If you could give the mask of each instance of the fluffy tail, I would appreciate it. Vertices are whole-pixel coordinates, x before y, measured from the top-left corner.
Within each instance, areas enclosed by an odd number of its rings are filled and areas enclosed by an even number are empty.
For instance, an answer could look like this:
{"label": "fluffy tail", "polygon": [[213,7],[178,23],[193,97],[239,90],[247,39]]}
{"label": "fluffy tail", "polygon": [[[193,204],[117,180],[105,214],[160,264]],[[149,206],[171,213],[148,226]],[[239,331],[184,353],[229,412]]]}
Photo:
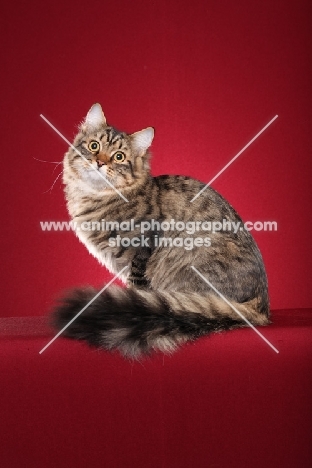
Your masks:
{"label": "fluffy tail", "polygon": [[[212,293],[205,295],[199,293],[161,292],[146,290],[123,289],[115,286],[111,286],[89,305],[87,309],[70,324],[62,334],[67,337],[86,341],[91,345],[110,350],[118,349],[122,354],[130,358],[136,358],[143,354],[148,354],[155,349],[164,352],[172,352],[178,345],[208,333],[246,326],[246,322],[224,301]],[[69,296],[64,298],[54,312],[53,317],[53,324],[59,330],[66,326],[97,293],[93,288],[74,290]],[[232,303],[246,319],[255,325],[264,325],[268,323],[267,315],[257,312],[257,301],[253,300],[244,304]]]}

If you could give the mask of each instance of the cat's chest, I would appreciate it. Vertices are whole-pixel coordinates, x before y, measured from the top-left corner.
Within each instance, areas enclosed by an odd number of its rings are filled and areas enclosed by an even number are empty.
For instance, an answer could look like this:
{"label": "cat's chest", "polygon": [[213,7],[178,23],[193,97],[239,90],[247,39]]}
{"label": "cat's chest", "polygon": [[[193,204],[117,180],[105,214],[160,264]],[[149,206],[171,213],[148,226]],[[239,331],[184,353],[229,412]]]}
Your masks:
{"label": "cat's chest", "polygon": [[[73,220],[73,225],[76,227],[75,232],[80,241],[85,245],[89,252],[91,254],[114,275],[118,274],[126,266],[130,266],[131,260],[126,256],[119,257],[118,252],[114,252],[112,248],[110,248],[108,240],[102,238],[94,235],[94,231],[87,229],[89,221],[82,221],[75,218]],[[125,284],[130,271],[128,269],[119,277]]]}

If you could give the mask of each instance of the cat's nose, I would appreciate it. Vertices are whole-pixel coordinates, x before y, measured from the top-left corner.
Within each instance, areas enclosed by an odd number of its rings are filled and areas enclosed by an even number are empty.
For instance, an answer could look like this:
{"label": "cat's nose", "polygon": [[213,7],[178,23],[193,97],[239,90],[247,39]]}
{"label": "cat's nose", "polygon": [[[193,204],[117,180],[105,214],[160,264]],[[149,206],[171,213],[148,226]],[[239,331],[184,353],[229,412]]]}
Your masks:
{"label": "cat's nose", "polygon": [[98,159],[97,159],[96,163],[97,161],[97,166],[100,167],[106,164],[105,162]]}
{"label": "cat's nose", "polygon": [[104,152],[99,152],[96,157],[98,168],[99,168],[108,163],[110,159],[109,155]]}

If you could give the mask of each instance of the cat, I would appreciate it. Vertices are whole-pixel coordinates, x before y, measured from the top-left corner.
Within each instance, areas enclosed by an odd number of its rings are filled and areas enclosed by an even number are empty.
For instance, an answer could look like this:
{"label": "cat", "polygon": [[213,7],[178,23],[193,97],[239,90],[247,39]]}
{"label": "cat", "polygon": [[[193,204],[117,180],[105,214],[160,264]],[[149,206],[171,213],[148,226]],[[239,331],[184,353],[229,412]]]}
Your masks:
{"label": "cat", "polygon": [[[154,129],[150,127],[132,134],[119,131],[108,125],[100,104],[94,104],[89,111],[63,161],[63,177],[67,207],[78,237],[92,254],[114,275],[121,273],[120,277],[127,287],[109,286],[63,332],[64,336],[85,341],[90,345],[109,350],[117,350],[127,358],[136,359],[158,350],[170,354],[180,345],[206,334],[247,326],[241,315],[253,325],[265,325],[269,323],[269,304],[267,278],[261,254],[249,231],[244,228],[241,218],[227,201],[211,187],[207,187],[197,198],[192,200],[206,184],[189,177],[166,175],[153,177],[150,172],[150,148],[154,135]],[[60,300],[53,313],[53,325],[60,331],[96,296],[97,291],[90,287],[74,289]],[[207,231],[209,223],[219,228]],[[89,229],[92,225],[98,226],[109,229]],[[231,223],[240,229],[230,229]],[[198,273],[202,274],[207,282]]]}

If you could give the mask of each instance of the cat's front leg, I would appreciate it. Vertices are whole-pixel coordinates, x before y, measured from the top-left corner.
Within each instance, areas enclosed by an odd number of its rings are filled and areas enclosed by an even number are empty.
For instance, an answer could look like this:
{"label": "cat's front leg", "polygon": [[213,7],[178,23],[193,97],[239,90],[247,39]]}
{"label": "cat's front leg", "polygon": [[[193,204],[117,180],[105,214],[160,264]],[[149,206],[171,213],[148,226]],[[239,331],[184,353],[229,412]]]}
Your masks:
{"label": "cat's front leg", "polygon": [[127,279],[127,285],[130,287],[134,287],[138,289],[145,289],[150,288],[150,283],[146,276],[146,266],[151,254],[152,249],[149,247],[140,247],[135,250],[135,253],[131,263],[129,275]]}

